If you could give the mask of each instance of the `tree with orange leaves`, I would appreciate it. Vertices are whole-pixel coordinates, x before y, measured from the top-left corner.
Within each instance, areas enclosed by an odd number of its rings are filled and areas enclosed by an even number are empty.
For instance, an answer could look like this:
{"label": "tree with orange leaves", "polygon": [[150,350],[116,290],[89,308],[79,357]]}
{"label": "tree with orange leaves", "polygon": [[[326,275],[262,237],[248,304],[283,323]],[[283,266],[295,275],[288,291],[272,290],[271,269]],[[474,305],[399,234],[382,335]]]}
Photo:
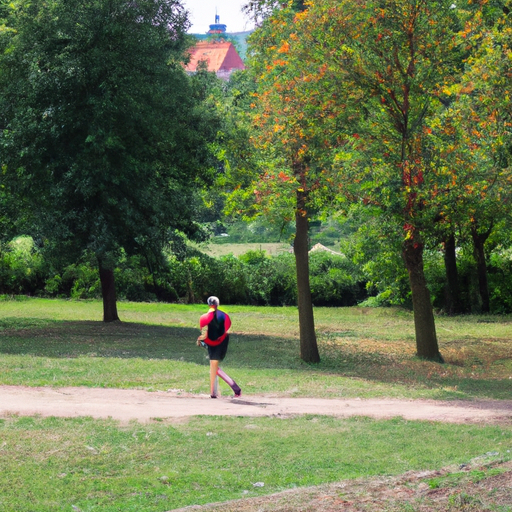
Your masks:
{"label": "tree with orange leaves", "polygon": [[461,59],[454,35],[461,25],[453,2],[445,0],[392,0],[374,1],[350,0],[336,1],[327,0],[310,5],[311,26],[316,27],[317,34],[326,33],[338,46],[331,45],[328,62],[343,69],[354,90],[361,90],[362,98],[358,109],[357,132],[338,153],[335,163],[349,190],[363,201],[378,207],[383,215],[402,229],[402,257],[408,272],[413,302],[417,355],[425,359],[443,361],[438,345],[432,306],[423,268],[423,256],[426,238],[439,218],[439,210],[432,207],[437,174],[429,152],[429,120],[443,107],[444,90],[452,85],[458,75]]}
{"label": "tree with orange leaves", "polygon": [[[432,306],[423,268],[423,253],[428,240],[447,219],[454,192],[475,206],[477,202],[471,191],[477,190],[478,174],[465,173],[469,188],[461,189],[457,185],[463,173],[450,159],[450,152],[441,147],[437,123],[453,100],[452,94],[461,76],[466,49],[457,35],[464,32],[464,17],[475,14],[448,0],[318,0],[305,3],[306,9],[298,14],[287,8],[276,11],[253,39],[254,68],[259,78],[260,90],[255,102],[258,143],[276,156],[288,178],[287,187],[298,184],[296,214],[307,216],[315,205],[324,205],[333,197],[371,205],[401,232],[403,259],[408,272],[413,301],[417,355],[422,358],[441,362]],[[259,202],[265,197],[274,199],[283,186],[273,173],[266,173],[257,192]],[[475,163],[484,153],[481,147],[470,154]],[[457,127],[466,135],[476,128],[467,124]],[[447,146],[464,144],[464,137],[447,141]],[[444,128],[447,139],[454,136],[447,124]],[[297,218],[297,234],[299,238],[301,221]],[[447,186],[447,181],[455,179],[455,185]]]}
{"label": "tree with orange leaves", "polygon": [[[333,157],[331,169],[325,174],[332,182],[329,191],[341,197],[375,206],[402,231],[402,256],[408,272],[412,294],[416,335],[417,355],[425,359],[443,361],[438,345],[432,306],[423,268],[424,237],[438,220],[439,211],[431,208],[437,177],[429,158],[428,121],[443,105],[443,91],[452,85],[458,73],[461,60],[454,35],[459,26],[459,20],[451,0],[389,0],[373,1],[351,0],[323,0],[306,3],[307,10],[295,16],[282,44],[270,43],[277,53],[269,68],[278,78],[279,87],[293,87],[299,80],[315,86],[302,89],[310,96],[302,110],[313,139],[322,134],[329,149],[318,144],[308,144],[307,161],[320,162],[319,153]],[[276,132],[286,134],[280,139],[291,149],[290,127],[305,126],[300,121],[301,112],[296,110],[293,116],[287,115],[287,123],[277,120]],[[279,20],[285,15],[281,11],[272,23],[288,27]],[[279,51],[286,55],[286,59],[276,56]],[[268,95],[278,97],[271,89]],[[282,105],[280,111],[287,112]]]}
{"label": "tree with orange leaves", "polygon": [[[253,130],[252,142],[261,156],[260,170],[249,189],[260,214],[268,216],[278,216],[295,222],[296,231],[293,244],[296,263],[300,341],[300,357],[307,362],[316,362],[320,360],[316,338],[309,280],[308,232],[310,219],[313,214],[326,207],[335,196],[335,177],[331,174],[330,156],[336,143],[342,108],[338,102],[336,77],[331,77],[332,102],[325,102],[325,85],[327,68],[322,63],[307,70],[304,65],[310,57],[309,50],[304,51],[299,36],[295,31],[302,18],[302,14],[291,7],[277,10],[250,39],[250,47],[252,56],[249,67],[258,85],[254,98],[251,115]],[[238,189],[234,195],[247,195],[247,190]]]}
{"label": "tree with orange leaves", "polygon": [[465,68],[459,82],[444,91],[451,100],[449,104],[430,125],[435,149],[432,153],[438,164],[437,168],[439,175],[444,174],[444,180],[440,179],[436,190],[443,224],[457,226],[462,236],[471,240],[477,271],[480,302],[476,310],[490,312],[490,297],[487,280],[487,268],[485,250],[486,241],[499,229],[510,222],[512,213],[512,177],[511,160],[512,138],[512,31],[509,11],[504,7],[499,15],[490,16],[488,4],[484,3],[466,21],[458,36],[468,56],[465,61]]}

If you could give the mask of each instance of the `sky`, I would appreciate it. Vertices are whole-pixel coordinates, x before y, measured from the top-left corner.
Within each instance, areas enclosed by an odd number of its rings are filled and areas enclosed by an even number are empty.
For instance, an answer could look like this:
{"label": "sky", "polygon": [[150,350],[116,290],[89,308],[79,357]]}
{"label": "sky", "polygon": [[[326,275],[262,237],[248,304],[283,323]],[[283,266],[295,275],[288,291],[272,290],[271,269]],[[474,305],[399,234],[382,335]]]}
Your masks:
{"label": "sky", "polygon": [[252,30],[254,25],[241,11],[242,6],[248,1],[244,0],[181,0],[185,7],[190,13],[190,20],[193,26],[189,29],[189,33],[206,33],[209,29],[209,25],[215,23],[215,13],[219,15],[221,24],[226,24],[228,33]]}

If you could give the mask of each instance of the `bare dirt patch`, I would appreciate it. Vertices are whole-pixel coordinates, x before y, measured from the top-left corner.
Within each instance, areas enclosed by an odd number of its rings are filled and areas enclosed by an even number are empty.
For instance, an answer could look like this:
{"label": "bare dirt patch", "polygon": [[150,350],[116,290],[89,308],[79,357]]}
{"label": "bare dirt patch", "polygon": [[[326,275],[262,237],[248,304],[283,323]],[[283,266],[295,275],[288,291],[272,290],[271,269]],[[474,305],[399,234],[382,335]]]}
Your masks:
{"label": "bare dirt patch", "polygon": [[462,468],[452,467],[437,471],[423,471],[409,472],[396,477],[380,477],[350,480],[315,487],[294,489],[267,496],[199,506],[191,506],[174,510],[173,512],[312,512],[453,512],[457,511],[478,512],[495,510],[507,511],[512,510],[512,462],[484,464],[476,460],[471,464]]}

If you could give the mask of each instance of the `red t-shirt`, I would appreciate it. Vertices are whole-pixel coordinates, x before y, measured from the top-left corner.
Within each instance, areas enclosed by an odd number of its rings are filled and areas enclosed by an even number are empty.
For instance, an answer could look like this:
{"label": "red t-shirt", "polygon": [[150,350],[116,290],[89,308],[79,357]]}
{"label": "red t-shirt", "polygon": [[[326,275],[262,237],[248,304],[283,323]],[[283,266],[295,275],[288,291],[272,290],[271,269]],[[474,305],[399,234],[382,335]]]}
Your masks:
{"label": "red t-shirt", "polygon": [[228,314],[218,309],[211,308],[208,312],[200,317],[200,328],[203,329],[206,325],[208,328],[207,338],[203,341],[208,345],[213,346],[220,345],[226,337],[231,324],[230,318]]}

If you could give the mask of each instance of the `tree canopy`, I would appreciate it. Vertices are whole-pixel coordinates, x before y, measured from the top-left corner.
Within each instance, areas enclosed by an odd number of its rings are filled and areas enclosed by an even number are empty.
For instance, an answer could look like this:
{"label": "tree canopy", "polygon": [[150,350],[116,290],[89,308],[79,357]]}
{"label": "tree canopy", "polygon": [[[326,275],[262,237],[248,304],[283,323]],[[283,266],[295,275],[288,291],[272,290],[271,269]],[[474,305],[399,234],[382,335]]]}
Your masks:
{"label": "tree canopy", "polygon": [[[93,0],[85,3],[79,0],[37,0],[3,5],[3,15],[11,31],[3,35],[0,63],[2,136],[0,140],[4,173],[9,175],[30,201],[39,235],[61,251],[75,255],[85,249],[92,250],[98,258],[100,271],[111,272],[111,261],[121,249],[129,253],[160,250],[175,229],[191,234],[197,230],[191,199],[198,181],[211,179],[211,161],[208,143],[216,136],[215,118],[202,108],[200,92],[185,73],[182,65],[189,42],[185,32],[188,27],[187,13],[178,0],[144,0],[135,3],[124,0]],[[105,319],[117,319],[116,311],[105,312]]]}
{"label": "tree canopy", "polygon": [[[484,146],[480,141],[467,163],[480,161],[478,173],[469,174],[439,143],[444,135],[448,145],[448,124],[440,125],[461,79],[469,51],[463,40],[465,31],[475,31],[472,21],[486,14],[500,20],[501,6],[477,6],[445,0],[323,1],[307,2],[299,9],[294,5],[268,1],[252,2],[247,6],[264,20],[252,39],[252,67],[260,86],[254,102],[255,144],[275,156],[254,181],[255,201],[273,208],[286,206],[293,191],[298,192],[296,210],[304,216],[337,198],[342,209],[358,203],[370,206],[384,219],[387,226],[394,223],[396,233],[402,240],[402,257],[408,270],[415,316],[417,352],[420,357],[442,360],[438,347],[432,307],[423,267],[424,248],[436,243],[440,225],[445,224],[453,197],[448,181],[464,174],[471,183],[469,190],[484,190],[498,173],[502,177],[504,167],[481,163],[495,161],[497,144]],[[460,150],[472,136],[470,125],[459,117],[458,128],[468,136],[457,141]],[[472,196],[459,190],[472,209],[482,208]],[[498,204],[491,194],[486,194],[490,202],[484,209],[489,213]],[[489,140],[496,134],[487,123]]]}

